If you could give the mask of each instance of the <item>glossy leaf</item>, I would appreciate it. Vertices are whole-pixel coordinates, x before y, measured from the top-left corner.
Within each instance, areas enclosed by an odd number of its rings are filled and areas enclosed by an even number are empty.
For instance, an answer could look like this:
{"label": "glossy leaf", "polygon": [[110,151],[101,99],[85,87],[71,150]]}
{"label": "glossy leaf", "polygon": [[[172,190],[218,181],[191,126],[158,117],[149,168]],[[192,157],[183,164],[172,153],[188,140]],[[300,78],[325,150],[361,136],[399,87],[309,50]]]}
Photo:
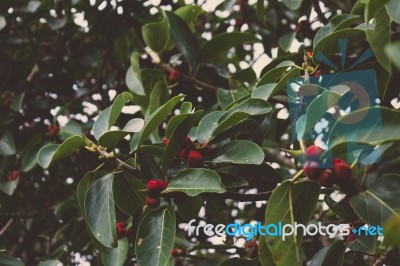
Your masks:
{"label": "glossy leaf", "polygon": [[171,206],[166,208],[153,211],[145,212],[140,222],[136,239],[135,251],[139,265],[163,266],[167,264],[173,247],[175,235],[176,227],[175,213],[173,207]]}
{"label": "glossy leaf", "polygon": [[278,82],[277,81],[284,76],[284,72],[285,74],[295,63],[291,61],[284,61],[280,63],[276,66],[276,67],[270,70],[263,75],[261,77],[257,84],[257,87],[259,87],[266,84]]}
{"label": "glossy leaf", "polygon": [[0,190],[7,194],[7,195],[12,196],[14,192],[17,187],[19,181],[19,177],[18,179],[10,181],[0,181]]}
{"label": "glossy leaf", "polygon": [[225,163],[246,164],[254,164],[258,165],[262,163],[265,156],[263,150],[256,144],[252,142],[244,140],[235,140],[237,141],[232,141],[219,148],[216,154],[212,159],[211,162],[216,163]]}
{"label": "glossy leaf", "polygon": [[[346,247],[353,251],[360,252],[371,255],[375,255],[378,249],[378,241],[376,236],[360,236],[353,241],[345,243]],[[386,227],[384,231],[385,233],[386,229]]]}
{"label": "glossy leaf", "polygon": [[154,51],[157,52],[161,52],[166,48],[170,38],[169,29],[169,25],[168,21],[166,17],[163,17],[162,21],[160,22],[155,22],[147,24],[142,27],[142,35],[143,39],[148,46]]}
{"label": "glossy leaf", "polygon": [[248,42],[253,42],[257,40],[253,35],[249,33],[239,32],[231,32],[229,33],[222,33],[215,36],[210,40],[205,43],[200,47],[199,54],[199,59],[204,62],[216,56],[221,53],[226,53],[229,49]]}
{"label": "glossy leaf", "polygon": [[200,143],[204,143],[209,140],[212,136],[212,134],[215,129],[218,125],[218,121],[224,112],[222,111],[215,111],[210,113],[203,117],[199,123],[196,134],[197,141]]}
{"label": "glossy leaf", "polygon": [[46,146],[39,150],[37,157],[38,164],[43,168],[46,169],[48,168],[55,162],[70,155],[85,146],[85,142],[81,136],[72,136],[64,141],[62,144],[51,144]]}
{"label": "glossy leaf", "polygon": [[386,9],[388,13],[392,20],[393,20],[398,24],[400,24],[400,2],[396,0],[390,0],[386,5]]}
{"label": "glossy leaf", "polygon": [[391,218],[387,219],[387,220],[383,226],[384,230],[383,232],[384,234],[384,244],[387,245],[396,245],[396,246],[400,245],[400,217],[398,216],[392,216]]}
{"label": "glossy leaf", "polygon": [[199,195],[200,193],[209,192],[221,193],[225,192],[225,189],[218,174],[212,170],[201,168],[196,169],[187,169],[180,172],[170,180],[167,189],[161,193],[182,192],[192,197]]}
{"label": "glossy leaf", "polygon": [[7,24],[6,20],[4,16],[0,16],[0,31],[4,28],[5,28]]}
{"label": "glossy leaf", "polygon": [[70,120],[66,125],[62,126],[60,130],[59,135],[62,140],[64,140],[72,136],[77,135],[82,135],[82,128],[80,124],[74,120]]}
{"label": "glossy leaf", "polygon": [[117,243],[116,236],[116,231],[115,227],[116,223],[116,218],[112,187],[114,174],[110,173],[95,181],[88,189],[84,202],[87,221],[88,226],[95,238],[104,246],[110,248],[116,247]]}
{"label": "glossy leaf", "polygon": [[143,128],[144,124],[144,120],[140,118],[134,118],[127,123],[124,128],[120,130],[110,131],[103,134],[99,139],[99,144],[104,147],[109,148],[113,147],[128,134],[140,132]]}
{"label": "glossy leaf", "polygon": [[258,244],[258,251],[259,261],[262,266],[274,266],[275,264],[270,251],[268,247],[266,242],[266,238],[261,236],[259,239]]}
{"label": "glossy leaf", "polygon": [[327,25],[324,26],[319,29],[316,34],[314,38],[313,42],[314,48],[318,43],[319,41],[333,33],[333,32],[346,28],[352,23],[360,17],[359,15],[351,14],[343,14],[341,15],[337,15],[332,18]]}
{"label": "glossy leaf", "polygon": [[217,92],[217,98],[218,102],[222,109],[225,109],[227,106],[243,97],[249,94],[248,90],[246,88],[242,87],[240,87],[240,88],[232,90],[218,89]]}
{"label": "glossy leaf", "polygon": [[261,99],[265,101],[268,101],[277,84],[278,83],[271,83],[263,85],[262,85],[256,88],[252,93],[251,97]]}
{"label": "glossy leaf", "polygon": [[102,263],[106,266],[122,266],[124,265],[128,255],[128,249],[129,247],[128,238],[125,237],[118,240],[118,247],[110,249],[101,253],[101,259]]}
{"label": "glossy leaf", "polygon": [[288,8],[292,10],[296,10],[296,9],[300,8],[301,4],[302,4],[303,0],[283,0],[283,2]]}
{"label": "glossy leaf", "polygon": [[390,18],[387,13],[385,8],[381,8],[376,14],[375,19],[375,30],[370,29],[366,29],[366,33],[367,39],[378,61],[385,70],[389,73],[391,73],[391,59],[385,52],[383,48],[390,44],[391,40],[391,22]]}
{"label": "glossy leaf", "polygon": [[[324,91],[309,103],[305,114],[299,117],[299,118],[296,122],[296,128],[297,138],[300,139],[315,126],[331,107],[335,106],[344,94],[348,92],[351,89],[347,86],[343,85],[338,85]],[[305,86],[302,87],[305,88]]]}
{"label": "glossy leaf", "polygon": [[10,107],[13,111],[18,112],[19,112],[23,109],[23,105],[24,101],[25,93],[20,93],[14,96],[12,101],[10,105]]}
{"label": "glossy leaf", "polygon": [[119,209],[128,215],[133,216],[135,215],[135,211],[143,206],[144,206],[146,194],[139,190],[145,190],[147,187],[145,183],[140,179],[131,176],[128,172],[124,172],[119,174],[114,178],[113,185],[113,195],[115,203]]}
{"label": "glossy leaf", "polygon": [[4,131],[2,136],[0,138],[0,155],[6,156],[10,156],[15,154],[16,150],[15,144],[12,136],[9,131]]}
{"label": "glossy leaf", "polygon": [[94,124],[92,129],[93,131],[93,136],[98,140],[103,134],[107,133],[114,124],[118,118],[121,113],[122,109],[128,101],[132,100],[132,96],[128,93],[126,92],[122,92],[124,93],[118,95],[111,106],[103,110],[98,117]]}
{"label": "glossy leaf", "polygon": [[296,34],[295,32],[291,32],[284,35],[279,38],[279,45],[281,49],[285,52],[288,52],[295,38]]}
{"label": "glossy leaf", "polygon": [[186,23],[182,18],[175,14],[167,11],[166,16],[168,20],[172,37],[175,42],[177,47],[182,53],[188,62],[190,67],[190,72],[194,72],[197,68],[198,60],[198,56],[197,52],[198,46],[196,38]]}
{"label": "glossy leaf", "polygon": [[162,106],[160,107],[149,116],[145,119],[144,124],[143,130],[139,133],[134,135],[131,142],[130,146],[132,151],[135,151],[151,133],[159,127],[159,126],[170,113],[172,110],[179,102],[185,96],[175,96]]}
{"label": "glossy leaf", "polygon": [[380,177],[365,191],[355,196],[351,199],[350,203],[356,213],[367,223],[371,225],[383,225],[386,220],[391,216],[400,217],[400,203],[397,199],[400,195],[400,176],[393,174]]}
{"label": "glossy leaf", "polygon": [[0,265],[9,266],[25,266],[25,264],[20,260],[11,256],[4,254],[0,254]]}
{"label": "glossy leaf", "polygon": [[206,13],[200,6],[196,5],[187,5],[179,8],[173,12],[181,18],[189,25],[197,20],[198,17],[203,14]]}
{"label": "glossy leaf", "polygon": [[346,204],[343,200],[339,202],[337,202],[330,197],[331,196],[327,194],[324,199],[326,204],[330,207],[329,208],[345,221],[353,221],[358,219],[358,217],[354,212],[354,211],[348,209],[345,204]]}
{"label": "glossy leaf", "polygon": [[139,53],[134,52],[131,56],[130,61],[132,66],[128,68],[125,79],[125,82],[129,90],[134,93],[138,95],[145,95],[145,90],[142,84],[141,72],[140,70],[139,61],[140,57]]}
{"label": "glossy leaf", "polygon": [[400,42],[396,42],[386,46],[385,52],[390,59],[391,57],[393,62],[398,69],[400,69]]}
{"label": "glossy leaf", "polygon": [[320,250],[315,254],[311,260],[310,266],[324,266],[343,265],[344,257],[344,255],[346,247],[344,244],[343,240],[338,240],[336,241],[330,245]]}
{"label": "glossy leaf", "polygon": [[[265,215],[265,224],[278,224],[280,221],[283,224],[294,224],[294,222],[305,224],[307,224],[316,209],[320,188],[318,184],[314,182],[305,182],[293,183],[289,180],[285,181],[273,191],[268,203]],[[296,236],[289,236],[283,241],[281,236],[266,236],[266,240],[268,247],[271,252],[276,265],[301,265],[302,261],[300,250],[301,241],[303,236],[301,232]]]}

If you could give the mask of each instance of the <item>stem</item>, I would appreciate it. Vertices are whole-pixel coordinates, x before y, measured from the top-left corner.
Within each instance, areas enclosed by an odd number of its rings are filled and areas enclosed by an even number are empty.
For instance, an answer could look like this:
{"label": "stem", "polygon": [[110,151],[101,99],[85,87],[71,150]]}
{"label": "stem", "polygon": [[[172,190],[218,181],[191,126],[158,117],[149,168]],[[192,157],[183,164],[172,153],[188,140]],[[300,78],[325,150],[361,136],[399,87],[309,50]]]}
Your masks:
{"label": "stem", "polygon": [[319,4],[319,0],[313,0],[312,4],[313,4],[316,14],[317,12],[318,17],[321,21],[323,24],[327,24],[328,23],[328,19],[324,16],[324,14],[321,9]]}
{"label": "stem", "polygon": [[298,178],[299,180],[300,176],[304,173],[304,171],[302,168],[301,170],[297,172],[295,176],[292,178],[292,182],[295,182]]}
{"label": "stem", "polygon": [[140,178],[141,174],[139,170],[129,165],[120,159],[116,157],[116,154],[112,155],[106,151],[99,148],[97,148],[97,152],[102,156],[108,160],[111,164],[117,167],[119,167],[130,172],[136,176]]}

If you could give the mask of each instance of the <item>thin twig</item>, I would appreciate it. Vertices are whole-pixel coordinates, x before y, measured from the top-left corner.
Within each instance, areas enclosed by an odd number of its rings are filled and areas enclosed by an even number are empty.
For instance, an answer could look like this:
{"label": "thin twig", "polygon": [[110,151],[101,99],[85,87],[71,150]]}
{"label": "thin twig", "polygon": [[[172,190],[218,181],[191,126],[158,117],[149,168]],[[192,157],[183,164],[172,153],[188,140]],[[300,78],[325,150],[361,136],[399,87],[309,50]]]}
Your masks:
{"label": "thin twig", "polygon": [[99,148],[97,148],[97,152],[113,165],[120,168],[128,171],[135,175],[135,176],[140,177],[141,175],[140,171],[137,169],[131,166],[120,159],[116,157],[116,155],[111,154],[106,151]]}
{"label": "thin twig", "polygon": [[319,19],[320,19],[323,24],[327,24],[328,23],[328,19],[324,16],[324,14],[321,9],[319,4],[319,0],[313,0],[313,5],[315,10],[317,14]]}
{"label": "thin twig", "polygon": [[13,222],[14,218],[11,218],[0,231],[0,236],[4,234],[6,230],[10,227]]}

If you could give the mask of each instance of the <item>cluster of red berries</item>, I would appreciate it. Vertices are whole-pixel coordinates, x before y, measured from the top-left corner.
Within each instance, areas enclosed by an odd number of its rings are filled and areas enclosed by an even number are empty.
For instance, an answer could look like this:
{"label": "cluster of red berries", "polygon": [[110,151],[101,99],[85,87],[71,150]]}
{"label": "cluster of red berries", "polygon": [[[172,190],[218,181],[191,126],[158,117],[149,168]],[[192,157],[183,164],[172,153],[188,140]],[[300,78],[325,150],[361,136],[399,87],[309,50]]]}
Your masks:
{"label": "cluster of red berries", "polygon": [[18,170],[13,170],[8,176],[7,178],[9,181],[13,181],[19,178],[20,176],[20,172]]}
{"label": "cluster of red berries", "polygon": [[359,219],[354,221],[353,221],[349,223],[350,227],[350,232],[346,237],[345,235],[344,239],[346,242],[350,242],[356,240],[358,236],[351,230],[356,229],[358,231],[359,228],[365,225],[365,222],[363,220]]}
{"label": "cluster of red berries", "polygon": [[[195,168],[203,166],[204,158],[210,156],[212,152],[212,148],[210,145],[206,144],[199,144],[195,143],[187,136],[186,135],[183,146],[180,151],[178,155],[180,158],[185,159],[188,161],[190,167]],[[166,146],[167,146],[169,142],[169,139],[165,138],[162,143]]]}
{"label": "cluster of red berries", "polygon": [[60,130],[60,126],[52,124],[50,125],[48,125],[47,130],[48,134],[53,137],[57,135],[58,134]]}
{"label": "cluster of red berries", "polygon": [[148,181],[147,186],[147,192],[148,194],[146,198],[146,202],[145,202],[147,206],[154,208],[158,207],[160,203],[159,195],[162,191],[166,189],[168,185],[168,182],[156,179],[152,179]]}
{"label": "cluster of red berries", "polygon": [[181,76],[181,72],[179,70],[175,69],[173,69],[170,73],[168,79],[171,83],[172,82],[176,80]]}
{"label": "cluster of red berries", "polygon": [[358,193],[358,189],[357,187],[355,178],[352,176],[352,172],[351,168],[347,163],[340,159],[333,159],[332,168],[328,169],[324,168],[319,168],[321,164],[320,158],[324,150],[319,147],[315,146],[311,146],[306,149],[305,156],[304,171],[309,179],[316,181],[322,186],[328,187],[328,188],[333,186],[333,184],[337,184],[341,188],[343,192],[349,195],[354,195]]}
{"label": "cluster of red berries", "polygon": [[125,236],[129,233],[129,231],[126,227],[126,223],[123,221],[121,221],[116,223],[117,237],[119,238]]}

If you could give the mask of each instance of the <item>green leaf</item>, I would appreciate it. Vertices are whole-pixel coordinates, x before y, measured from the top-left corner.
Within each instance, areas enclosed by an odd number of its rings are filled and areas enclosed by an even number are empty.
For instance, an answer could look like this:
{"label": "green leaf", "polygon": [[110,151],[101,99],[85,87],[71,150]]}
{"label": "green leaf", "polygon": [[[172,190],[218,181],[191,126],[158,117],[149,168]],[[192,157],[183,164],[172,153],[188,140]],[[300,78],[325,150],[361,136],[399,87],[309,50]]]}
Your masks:
{"label": "green leaf", "polygon": [[[338,85],[324,91],[309,103],[305,114],[300,117],[296,122],[296,128],[297,138],[300,139],[315,126],[331,107],[335,106],[344,94],[348,92],[351,89],[345,85]],[[314,85],[306,85],[301,87],[300,87],[299,91],[302,92],[303,90],[306,95],[308,90],[319,89]],[[310,87],[313,86],[314,88]]]}
{"label": "green leaf", "polygon": [[386,220],[391,216],[400,217],[400,201],[397,200],[400,195],[400,175],[390,174],[378,178],[367,190],[353,197],[350,201],[350,203],[356,213],[367,223],[371,225],[383,225]]}
{"label": "green leaf", "polygon": [[49,26],[51,30],[56,31],[54,30],[58,30],[64,27],[67,23],[67,19],[65,17],[61,18],[52,17],[48,17],[47,19],[46,17],[46,22],[48,26]]}
{"label": "green leaf", "polygon": [[385,51],[388,57],[393,59],[392,60],[392,61],[399,70],[400,68],[400,42],[396,42],[391,44],[390,44],[385,47]]}
{"label": "green leaf", "polygon": [[251,97],[261,99],[265,101],[268,101],[277,84],[278,83],[271,83],[263,85],[262,85],[256,88],[252,93]]}
{"label": "green leaf", "polygon": [[61,127],[59,134],[60,138],[63,140],[75,135],[82,135],[82,128],[80,125],[80,124],[73,120],[70,120],[65,126]]}
{"label": "green leaf", "polygon": [[288,52],[296,36],[296,32],[291,32],[284,35],[279,38],[279,45],[280,47],[285,53]]}
{"label": "green leaf", "polygon": [[384,230],[384,242],[385,246],[393,245],[398,246],[400,245],[400,217],[398,216],[393,216],[388,219],[387,220],[383,226]]}
{"label": "green leaf", "polygon": [[0,181],[0,190],[7,194],[7,195],[12,196],[18,184],[19,180],[19,177],[18,179],[10,181]]}
{"label": "green leaf", "polygon": [[25,264],[20,260],[11,256],[4,254],[0,254],[0,265],[9,266],[25,266]]}
{"label": "green leaf", "polygon": [[155,111],[148,117],[145,120],[145,121],[143,129],[140,133],[134,135],[134,139],[133,137],[130,145],[131,151],[135,151],[152,132],[157,129],[174,107],[178,104],[180,100],[184,98],[184,96],[175,96],[167,102],[167,103],[160,107]]}
{"label": "green leaf", "polygon": [[257,87],[270,83],[272,83],[276,82],[284,76],[284,72],[285,74],[295,63],[292,61],[284,61],[280,63],[276,66],[276,67],[270,70],[261,77],[257,84]]}
{"label": "green leaf", "polygon": [[110,248],[116,247],[117,243],[116,238],[116,217],[115,210],[112,187],[114,173],[110,173],[95,181],[88,189],[84,202],[87,221],[88,226],[95,238],[104,246]]}
{"label": "green leaf", "polygon": [[37,134],[32,137],[28,142],[22,155],[21,166],[21,171],[23,172],[27,172],[33,169],[37,164],[37,157],[38,151],[42,146],[43,148],[43,135],[41,134]]}
{"label": "green leaf", "polygon": [[5,28],[7,24],[6,20],[4,16],[0,16],[0,31],[4,28]]}
{"label": "green leaf", "polygon": [[169,166],[173,160],[175,155],[179,152],[183,144],[185,136],[187,136],[190,131],[194,125],[200,117],[203,111],[200,110],[190,115],[176,128],[172,134],[168,144],[165,149],[163,154],[162,161],[162,169],[163,173],[167,172]]}
{"label": "green leaf", "polygon": [[52,259],[50,260],[43,261],[38,264],[38,266],[58,266],[63,264],[57,259]]}
{"label": "green leaf", "polygon": [[184,5],[173,12],[186,22],[187,25],[190,25],[197,20],[198,17],[203,14],[206,13],[200,6],[196,5]]}
{"label": "green leaf", "polygon": [[[272,108],[269,103],[263,100],[255,98],[250,98],[236,105],[234,105],[227,111],[223,114],[219,120],[219,124],[221,124],[230,117],[236,113],[243,113],[247,115],[248,116],[254,116],[263,115],[269,113],[272,109]],[[217,131],[219,127],[215,130]]]}
{"label": "green leaf", "polygon": [[127,92],[123,92],[123,93],[118,95],[111,106],[103,110],[98,117],[94,124],[92,129],[93,131],[93,136],[98,140],[103,134],[107,133],[114,124],[118,118],[121,113],[122,109],[128,101],[132,100],[132,96]]}
{"label": "green leaf", "polygon": [[343,14],[341,15],[337,15],[332,18],[329,22],[329,23],[319,29],[314,38],[313,43],[314,48],[319,42],[319,41],[333,33],[333,32],[346,28],[352,23],[360,17],[359,15],[349,14]]}
{"label": "green leaf", "polygon": [[335,54],[340,52],[339,41],[340,39],[344,39],[348,40],[348,47],[354,46],[357,43],[365,38],[365,31],[361,29],[343,29],[334,32],[331,34],[321,39],[318,43],[314,43],[313,48],[314,46],[313,53],[313,61],[318,63],[317,56],[320,53],[326,57],[329,57]]}
{"label": "green leaf", "polygon": [[182,113],[180,114],[175,116],[171,118],[168,122],[165,133],[165,137],[169,139],[173,136],[172,135],[178,126],[185,121],[186,118],[190,116],[190,114],[188,113]]}
{"label": "green leaf", "polygon": [[11,102],[10,107],[13,111],[17,112],[19,112],[21,111],[23,107],[23,103],[25,95],[25,93],[19,93],[13,97],[12,104]]}
{"label": "green leaf", "polygon": [[346,221],[350,222],[358,219],[358,217],[354,212],[354,211],[348,209],[345,204],[348,204],[343,201],[337,202],[330,197],[331,196],[327,194],[324,199],[326,203],[332,211],[336,213],[337,215]]}
{"label": "green leaf", "polygon": [[199,54],[199,60],[205,62],[222,53],[226,53],[230,49],[239,45],[241,45],[247,42],[253,42],[257,40],[253,34],[241,32],[231,32],[229,33],[223,33],[216,35],[210,40],[206,42],[200,47]]}
{"label": "green leaf", "polygon": [[259,239],[258,248],[259,261],[262,266],[275,266],[275,264],[273,260],[272,255],[268,247],[266,242],[266,238],[261,236]]}
{"label": "green leaf", "polygon": [[106,266],[122,266],[124,265],[128,255],[128,251],[129,245],[127,236],[118,240],[118,247],[105,251],[101,253],[101,259],[102,263]]}
{"label": "green leaf", "polygon": [[173,247],[175,235],[176,227],[175,213],[173,207],[171,206],[166,208],[148,212],[145,213],[140,222],[136,239],[135,251],[139,265],[163,266],[167,264]]}
{"label": "green leaf", "polygon": [[296,10],[296,9],[300,8],[301,4],[302,4],[303,0],[283,0],[283,2],[288,8],[292,10]]}
{"label": "green leaf", "polygon": [[209,192],[222,193],[226,191],[221,181],[221,179],[217,173],[211,170],[202,168],[195,169],[186,169],[181,171],[175,176],[171,179],[166,190],[161,193],[182,192],[192,197],[199,195],[200,193]]}
{"label": "green leaf", "polygon": [[85,142],[81,136],[72,136],[64,141],[62,144],[51,144],[44,147],[40,149],[37,155],[37,159],[38,163],[42,168],[47,169],[55,162],[70,155],[85,146]]}
{"label": "green leaf", "polygon": [[[398,141],[400,138],[400,126],[394,121],[399,121],[400,117],[400,110],[396,110],[383,107],[372,107],[368,108],[360,109],[350,113],[338,119],[332,128],[329,137],[332,141],[329,145],[331,149],[340,145],[345,145],[351,142],[355,142],[362,144],[376,145]],[[368,123],[358,123],[353,126],[347,126],[352,124],[352,121],[358,121],[363,118],[366,114],[371,115],[371,117],[380,117],[381,121],[377,119],[373,121],[368,121]],[[342,123],[346,125],[343,128]]]}
{"label": "green leaf", "polygon": [[129,134],[139,132],[143,129],[144,124],[144,120],[140,118],[134,118],[128,122],[122,130],[109,131],[100,136],[99,140],[99,144],[104,147],[109,148],[113,147],[121,140],[126,136]]}
{"label": "green leaf", "polygon": [[[349,242],[345,243],[346,247],[353,251],[360,252],[371,255],[375,255],[377,250],[377,237],[375,236],[361,236],[356,239],[356,240]],[[385,228],[384,232],[386,232],[386,227],[382,227]]]}
{"label": "green leaf", "polygon": [[386,9],[388,13],[392,20],[396,22],[398,24],[400,24],[400,2],[396,0],[390,0],[386,5]]}
{"label": "green leaf", "polygon": [[149,46],[153,51],[157,52],[161,52],[166,48],[168,43],[170,39],[170,32],[169,34],[170,27],[167,18],[166,18],[163,13],[163,18],[161,22],[155,22],[147,24],[142,27],[142,36],[147,46]]}
{"label": "green leaf", "polygon": [[215,111],[210,113],[203,117],[199,123],[196,134],[197,141],[200,143],[204,143],[209,140],[212,136],[213,131],[217,128],[219,119],[222,115],[225,112],[221,111]]}
{"label": "green leaf", "polygon": [[324,266],[343,265],[344,258],[344,254],[346,249],[346,247],[344,244],[343,240],[338,240],[336,241],[330,245],[320,250],[315,254],[311,260],[310,266]]}
{"label": "green leaf", "polygon": [[198,46],[197,41],[195,35],[191,31],[189,27],[184,20],[177,15],[171,12],[166,11],[166,16],[169,22],[171,34],[175,42],[177,47],[181,52],[184,56],[188,62],[190,67],[190,72],[193,73],[197,69],[198,61],[198,56],[197,52]]}
{"label": "green leaf", "polygon": [[[275,96],[278,92],[284,88],[285,88],[287,82],[291,79],[299,77],[300,73],[300,69],[294,68],[290,70],[286,74],[286,71],[287,67],[280,68],[279,66],[279,68],[271,70],[271,71],[266,73],[261,79],[256,86],[260,86],[274,82],[280,79],[272,90],[269,95],[269,97]],[[280,73],[279,76],[275,76],[275,71],[279,72],[278,71],[278,69]]]}
{"label": "green leaf", "polygon": [[249,94],[249,92],[246,88],[242,87],[240,87],[240,88],[232,90],[218,89],[217,92],[217,98],[218,102],[222,109],[224,109],[232,103],[236,101]]}
{"label": "green leaf", "polygon": [[[305,181],[296,183],[293,183],[289,180],[285,181],[273,191],[268,203],[265,215],[265,224],[278,224],[280,221],[283,224],[293,224],[296,222],[304,224],[307,224],[314,213],[316,208],[320,189],[319,185],[314,182]],[[303,233],[298,233],[297,236],[289,236],[283,240],[281,236],[266,236],[266,240],[268,247],[272,254],[275,264],[279,266],[294,265],[301,265],[302,261],[300,250],[301,241],[303,236]]]}
{"label": "green leaf", "polygon": [[391,40],[391,22],[390,18],[387,13],[385,8],[381,8],[376,14],[375,19],[375,30],[370,29],[366,29],[366,33],[367,39],[378,61],[385,70],[389,73],[391,73],[391,60],[389,56],[385,52],[383,48],[390,44]]}
{"label": "green leaf", "polygon": [[187,197],[187,195],[183,202],[179,204],[177,202],[178,211],[180,216],[187,221],[189,221],[198,217],[199,212],[201,208],[204,204],[204,200],[201,196],[191,197]]}
{"label": "green leaf", "polygon": [[136,210],[144,205],[146,194],[139,190],[145,190],[147,187],[145,183],[140,179],[134,177],[126,172],[122,172],[124,173],[119,174],[114,178],[113,187],[113,195],[115,203],[121,211],[131,216],[134,216]]}
{"label": "green leaf", "polygon": [[256,144],[250,141],[244,140],[235,140],[237,141],[232,141],[219,148],[216,154],[210,162],[217,163],[224,163],[245,164],[254,164],[258,165],[262,163],[265,156],[263,150]]}
{"label": "green leaf", "polygon": [[6,156],[10,156],[15,154],[16,152],[16,147],[12,136],[10,132],[8,131],[4,131],[2,136],[0,138],[0,155]]}
{"label": "green leaf", "polygon": [[238,71],[232,75],[232,79],[239,80],[239,81],[248,82],[249,84],[253,84],[256,81],[257,77],[257,76],[253,68],[251,67],[247,67],[249,68],[242,69]]}
{"label": "green leaf", "polygon": [[164,81],[158,81],[153,87],[151,91],[149,102],[149,114],[151,114],[161,106],[166,103],[169,99],[169,93],[167,85]]}
{"label": "green leaf", "polygon": [[130,91],[137,95],[145,95],[145,90],[142,84],[142,81],[140,68],[139,64],[140,54],[136,52],[132,54],[130,59],[131,65],[128,69],[126,74],[125,81],[125,82],[127,86]]}

